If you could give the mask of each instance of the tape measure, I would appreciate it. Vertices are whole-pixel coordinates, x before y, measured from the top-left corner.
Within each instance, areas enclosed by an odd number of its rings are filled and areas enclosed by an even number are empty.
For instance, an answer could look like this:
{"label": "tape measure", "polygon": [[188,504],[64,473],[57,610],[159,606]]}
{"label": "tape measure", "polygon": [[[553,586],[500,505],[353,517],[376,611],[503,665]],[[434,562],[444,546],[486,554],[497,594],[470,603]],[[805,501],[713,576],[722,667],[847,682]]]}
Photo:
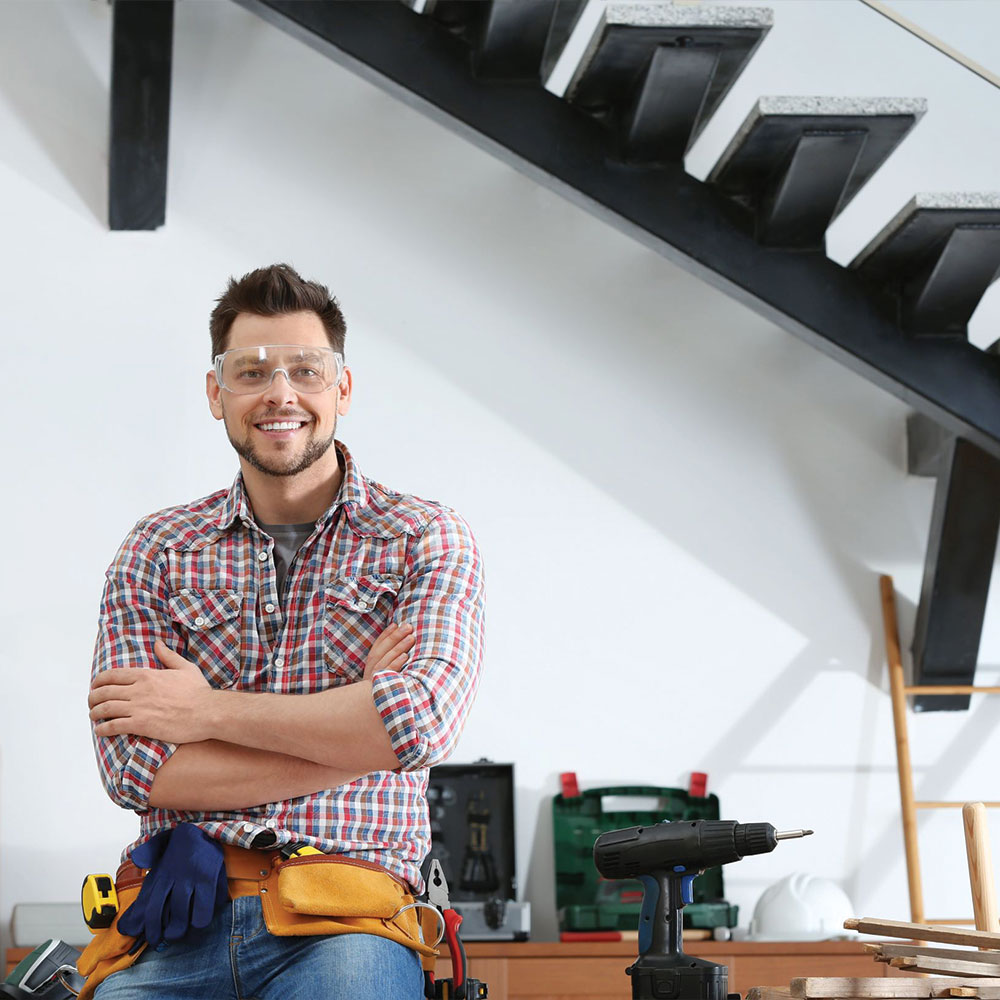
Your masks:
{"label": "tape measure", "polygon": [[282,856],[287,860],[314,855],[321,855],[324,853],[311,845],[295,843],[286,846],[281,851]]}
{"label": "tape measure", "polygon": [[94,932],[110,927],[118,911],[119,903],[113,879],[109,874],[90,874],[85,877],[81,891],[81,900],[84,920],[90,930]]}

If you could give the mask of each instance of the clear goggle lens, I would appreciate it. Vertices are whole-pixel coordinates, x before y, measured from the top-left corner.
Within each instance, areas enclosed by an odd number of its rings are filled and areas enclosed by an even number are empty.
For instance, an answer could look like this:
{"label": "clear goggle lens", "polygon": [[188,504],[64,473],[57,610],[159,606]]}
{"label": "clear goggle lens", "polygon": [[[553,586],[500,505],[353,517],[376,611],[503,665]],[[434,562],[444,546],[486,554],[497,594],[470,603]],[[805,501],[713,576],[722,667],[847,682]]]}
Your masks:
{"label": "clear goggle lens", "polygon": [[344,366],[343,357],[331,349],[294,345],[265,345],[257,347],[234,349],[219,355],[214,359],[214,369],[219,386],[234,394],[253,394],[262,392],[269,387],[278,372],[282,373],[291,387],[297,392],[316,393],[330,389],[340,381]]}

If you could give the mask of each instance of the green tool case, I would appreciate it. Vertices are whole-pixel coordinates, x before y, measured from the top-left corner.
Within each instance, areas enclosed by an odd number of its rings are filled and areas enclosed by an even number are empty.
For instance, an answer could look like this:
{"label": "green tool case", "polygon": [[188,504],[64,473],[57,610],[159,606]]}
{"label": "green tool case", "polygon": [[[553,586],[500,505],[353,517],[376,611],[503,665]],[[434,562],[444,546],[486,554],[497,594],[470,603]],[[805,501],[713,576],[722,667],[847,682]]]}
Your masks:
{"label": "green tool case", "polygon": [[[594,866],[593,845],[599,835],[608,831],[635,826],[650,826],[664,820],[719,820],[719,802],[714,793],[704,797],[693,796],[681,789],[646,786],[590,788],[575,796],[556,795],[553,800],[553,825],[556,878],[556,903],[561,931],[632,930],[637,929],[642,897],[642,884],[636,880],[603,880]],[[738,907],[728,904],[723,897],[722,867],[714,867],[696,878],[693,884],[693,902],[684,908],[684,927],[703,929],[737,926]],[[649,800],[654,809],[619,808],[605,809],[605,799]]]}

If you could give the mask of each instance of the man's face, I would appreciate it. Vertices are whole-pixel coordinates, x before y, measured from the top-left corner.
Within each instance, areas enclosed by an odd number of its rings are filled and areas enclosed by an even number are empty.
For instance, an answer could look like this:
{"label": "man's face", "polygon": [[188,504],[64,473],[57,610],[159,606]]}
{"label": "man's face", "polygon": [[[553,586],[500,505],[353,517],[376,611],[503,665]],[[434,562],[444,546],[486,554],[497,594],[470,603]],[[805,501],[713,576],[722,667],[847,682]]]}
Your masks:
{"label": "man's face", "polygon": [[[282,371],[276,372],[269,386],[254,394],[235,394],[219,387],[214,372],[208,372],[206,386],[211,411],[216,418],[224,421],[229,440],[244,462],[265,474],[283,477],[296,475],[310,468],[322,474],[332,474],[337,468],[337,457],[333,445],[338,415],[347,414],[351,393],[351,374],[345,369],[339,385],[328,390],[314,393],[298,392],[290,386]],[[330,347],[322,322],[314,312],[305,311],[270,317],[240,313],[230,328],[226,349],[286,344],[322,348]]]}

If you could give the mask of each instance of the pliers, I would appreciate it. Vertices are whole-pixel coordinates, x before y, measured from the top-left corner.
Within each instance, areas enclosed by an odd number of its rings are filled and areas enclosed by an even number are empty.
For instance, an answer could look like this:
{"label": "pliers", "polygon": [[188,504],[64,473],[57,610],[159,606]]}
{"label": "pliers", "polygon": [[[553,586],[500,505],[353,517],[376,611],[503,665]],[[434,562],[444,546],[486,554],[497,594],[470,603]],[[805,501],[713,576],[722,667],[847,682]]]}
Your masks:
{"label": "pliers", "polygon": [[434,1000],[478,1000],[487,997],[487,988],[485,984],[467,978],[467,964],[465,950],[458,932],[463,916],[451,907],[447,882],[440,862],[434,859],[429,868],[427,880],[427,901],[439,910],[444,922],[444,938],[448,946],[452,967],[452,976],[450,980],[435,982],[434,973],[425,972],[425,995]]}

